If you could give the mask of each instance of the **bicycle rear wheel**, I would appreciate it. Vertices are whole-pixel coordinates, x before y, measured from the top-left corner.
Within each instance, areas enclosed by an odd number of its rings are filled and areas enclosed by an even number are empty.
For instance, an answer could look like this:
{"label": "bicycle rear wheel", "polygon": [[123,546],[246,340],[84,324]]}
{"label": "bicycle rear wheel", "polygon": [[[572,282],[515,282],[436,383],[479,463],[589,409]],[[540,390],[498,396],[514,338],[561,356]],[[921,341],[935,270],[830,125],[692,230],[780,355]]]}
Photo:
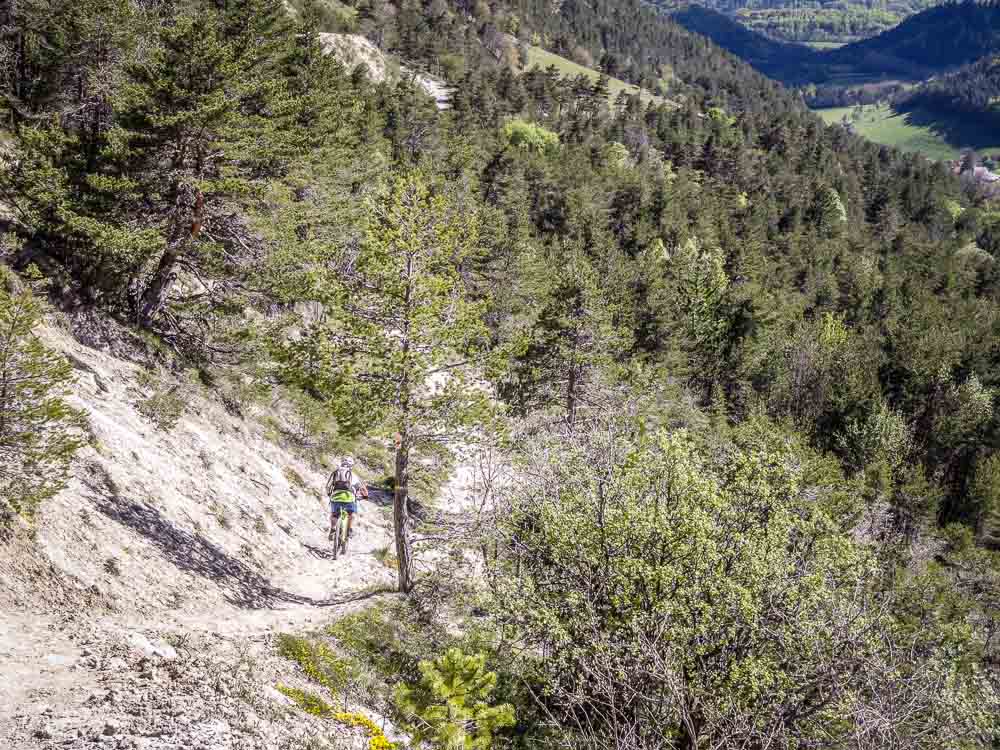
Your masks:
{"label": "bicycle rear wheel", "polygon": [[336,526],[336,532],[334,540],[333,559],[336,560],[338,556],[347,552],[348,530],[348,514],[343,510],[339,515]]}

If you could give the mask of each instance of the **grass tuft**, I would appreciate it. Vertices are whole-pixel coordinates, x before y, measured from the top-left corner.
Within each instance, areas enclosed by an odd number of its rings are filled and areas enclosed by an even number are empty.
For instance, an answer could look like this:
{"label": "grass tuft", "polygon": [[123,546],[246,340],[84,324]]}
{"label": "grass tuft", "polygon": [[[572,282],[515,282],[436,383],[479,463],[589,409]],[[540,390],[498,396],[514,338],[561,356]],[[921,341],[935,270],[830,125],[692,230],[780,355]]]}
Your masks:
{"label": "grass tuft", "polygon": [[341,691],[355,675],[353,665],[345,659],[339,656],[326,644],[298,636],[283,634],[278,638],[278,650],[280,655],[298,664],[305,674],[313,681],[325,687],[333,693]]}
{"label": "grass tuft", "polygon": [[302,690],[280,685],[276,689],[288,697],[307,713],[320,717],[331,717],[334,712],[332,707],[316,694]]}
{"label": "grass tuft", "polygon": [[307,485],[306,481],[298,471],[289,466],[285,466],[282,470],[284,476],[291,486],[301,489],[305,489]]}
{"label": "grass tuft", "polygon": [[399,564],[396,557],[392,551],[392,547],[387,545],[388,546],[377,548],[373,553],[376,559],[383,565],[391,570],[395,570]]}

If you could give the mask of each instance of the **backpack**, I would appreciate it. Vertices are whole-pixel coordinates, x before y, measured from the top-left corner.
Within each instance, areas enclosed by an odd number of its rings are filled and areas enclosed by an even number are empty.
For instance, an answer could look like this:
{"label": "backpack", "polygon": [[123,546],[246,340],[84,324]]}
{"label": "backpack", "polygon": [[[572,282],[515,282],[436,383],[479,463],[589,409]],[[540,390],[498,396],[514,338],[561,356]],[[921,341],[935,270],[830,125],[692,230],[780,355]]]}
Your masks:
{"label": "backpack", "polygon": [[331,495],[339,491],[345,491],[353,494],[353,476],[350,468],[344,467],[338,467],[331,475],[327,484],[327,494]]}

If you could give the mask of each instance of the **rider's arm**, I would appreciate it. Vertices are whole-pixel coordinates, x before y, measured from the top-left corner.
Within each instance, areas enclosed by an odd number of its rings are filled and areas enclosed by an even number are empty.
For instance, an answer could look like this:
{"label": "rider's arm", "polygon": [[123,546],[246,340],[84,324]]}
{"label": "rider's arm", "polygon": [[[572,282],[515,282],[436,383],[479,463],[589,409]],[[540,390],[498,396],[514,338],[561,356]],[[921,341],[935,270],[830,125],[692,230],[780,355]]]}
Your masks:
{"label": "rider's arm", "polygon": [[356,512],[359,516],[360,514],[361,505],[360,500],[368,497],[367,488],[365,484],[362,480],[355,478],[354,486],[355,506]]}

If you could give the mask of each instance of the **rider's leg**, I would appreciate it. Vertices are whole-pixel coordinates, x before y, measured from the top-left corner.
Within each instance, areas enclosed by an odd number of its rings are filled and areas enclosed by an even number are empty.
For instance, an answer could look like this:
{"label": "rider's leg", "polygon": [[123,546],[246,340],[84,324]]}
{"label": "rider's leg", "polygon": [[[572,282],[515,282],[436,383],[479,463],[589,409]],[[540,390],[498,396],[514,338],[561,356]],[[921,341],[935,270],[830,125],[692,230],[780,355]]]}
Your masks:
{"label": "rider's leg", "polygon": [[352,530],[354,517],[355,513],[351,511],[348,511],[348,537],[350,538],[352,535]]}

